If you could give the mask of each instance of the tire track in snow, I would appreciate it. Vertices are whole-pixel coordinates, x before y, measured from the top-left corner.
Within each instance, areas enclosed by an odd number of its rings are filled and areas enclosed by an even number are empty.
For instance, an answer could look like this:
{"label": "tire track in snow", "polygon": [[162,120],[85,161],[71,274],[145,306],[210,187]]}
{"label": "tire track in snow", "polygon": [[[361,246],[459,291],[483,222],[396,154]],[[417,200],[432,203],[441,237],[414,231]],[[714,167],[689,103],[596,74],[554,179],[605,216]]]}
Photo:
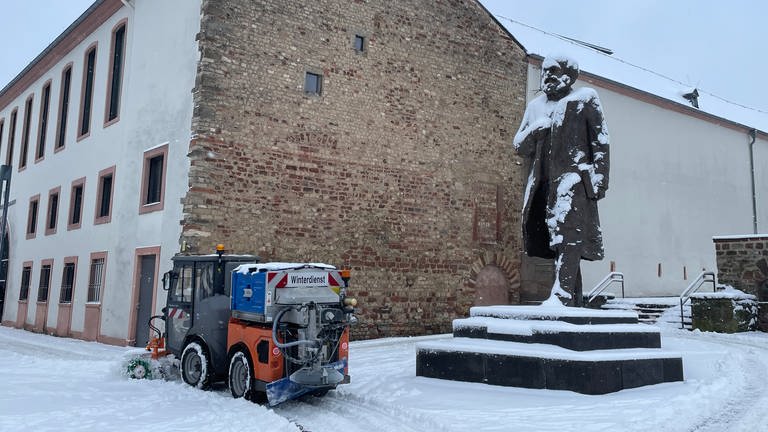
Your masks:
{"label": "tire track in snow", "polygon": [[276,408],[275,412],[285,417],[304,431],[308,432],[332,430],[344,430],[350,432],[360,431],[371,432],[379,431],[384,432],[396,431],[401,432],[422,432],[426,430],[450,431],[455,430],[449,425],[437,423],[428,415],[423,415],[398,405],[379,403],[371,399],[350,394],[337,394],[328,394],[321,398],[305,398],[301,401],[290,402],[283,406]]}
{"label": "tire track in snow", "polygon": [[[735,340],[731,337],[708,333],[708,337],[720,344],[732,346],[740,349],[748,356],[746,364],[739,365],[744,373],[744,387],[738,389],[735,393],[736,397],[730,399],[718,410],[692,426],[688,432],[718,432],[727,431],[731,432],[746,431],[752,431],[758,422],[754,421],[755,417],[764,418],[763,409],[768,403],[768,350],[768,346],[752,343],[744,338]],[[698,339],[691,335],[676,335],[690,339]]]}

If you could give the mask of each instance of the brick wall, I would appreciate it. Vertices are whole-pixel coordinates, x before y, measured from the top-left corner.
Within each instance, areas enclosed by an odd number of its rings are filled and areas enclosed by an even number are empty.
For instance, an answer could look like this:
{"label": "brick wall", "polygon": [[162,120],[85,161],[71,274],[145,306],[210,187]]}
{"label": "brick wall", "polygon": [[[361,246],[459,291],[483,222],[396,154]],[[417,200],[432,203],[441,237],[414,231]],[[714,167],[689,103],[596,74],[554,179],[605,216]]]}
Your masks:
{"label": "brick wall", "polygon": [[[199,62],[190,150],[190,189],[184,201],[182,247],[188,252],[208,252],[220,241],[232,252],[259,254],[264,260],[319,261],[353,268],[351,294],[359,298],[360,324],[353,330],[356,338],[448,332],[453,318],[466,316],[478,289],[474,278],[484,265],[498,266],[508,277],[510,302],[518,301],[519,211],[523,186],[519,163],[511,148],[511,140],[524,111],[526,70],[523,51],[474,0],[365,1],[321,0],[312,2],[205,0],[202,7]],[[306,71],[323,75],[322,95],[310,97],[302,92]],[[366,37],[366,51],[359,53],[352,47],[355,34]]]}
{"label": "brick wall", "polygon": [[757,235],[753,236],[729,237],[714,237],[718,273],[718,283],[730,285],[744,292],[757,296],[759,303],[759,320],[758,327],[763,331],[768,331],[768,235]]}
{"label": "brick wall", "polygon": [[762,301],[768,301],[760,292],[761,285],[768,278],[768,274],[763,274],[758,265],[760,261],[768,259],[768,236],[745,236],[741,237],[714,237],[718,274],[718,283],[730,285],[744,292],[757,296]]}

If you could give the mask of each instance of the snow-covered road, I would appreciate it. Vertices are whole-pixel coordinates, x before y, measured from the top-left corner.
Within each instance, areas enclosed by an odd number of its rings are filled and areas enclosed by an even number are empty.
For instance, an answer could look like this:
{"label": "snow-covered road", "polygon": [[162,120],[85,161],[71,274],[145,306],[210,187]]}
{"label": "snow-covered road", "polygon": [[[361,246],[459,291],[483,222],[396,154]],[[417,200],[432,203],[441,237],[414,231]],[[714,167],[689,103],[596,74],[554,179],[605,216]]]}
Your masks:
{"label": "snow-covered road", "polygon": [[768,334],[756,333],[728,335],[670,330],[663,330],[663,347],[683,354],[686,381],[628,390],[601,396],[591,396],[562,391],[533,390],[436,380],[415,376],[415,343],[432,337],[386,339],[351,343],[351,382],[324,397],[286,403],[272,410],[230,397],[225,387],[204,393],[178,382],[129,380],[120,375],[120,364],[126,348],[51,337],[0,326],[0,431],[102,431],[166,430],[185,431],[207,430],[226,431],[425,431],[603,431],[768,431],[763,407],[768,406]]}

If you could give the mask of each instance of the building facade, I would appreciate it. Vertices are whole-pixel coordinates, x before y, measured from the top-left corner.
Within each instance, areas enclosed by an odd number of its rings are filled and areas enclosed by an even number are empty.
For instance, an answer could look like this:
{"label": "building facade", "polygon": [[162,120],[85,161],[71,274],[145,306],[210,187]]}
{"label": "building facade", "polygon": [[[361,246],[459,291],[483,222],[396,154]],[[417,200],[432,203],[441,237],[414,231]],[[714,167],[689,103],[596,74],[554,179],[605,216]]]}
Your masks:
{"label": "building facade", "polygon": [[165,300],[158,283],[176,253],[209,253],[217,243],[224,243],[230,252],[259,254],[264,261],[321,261],[353,269],[351,294],[360,300],[357,338],[444,332],[474,304],[515,303],[519,298],[519,206],[522,183],[519,164],[508,146],[525,106],[526,66],[524,49],[475,0],[350,2],[328,0],[306,4],[273,1],[99,0],[0,93],[0,149],[12,171],[7,280],[2,324],[118,345],[142,344],[148,336],[141,317],[160,312]]}

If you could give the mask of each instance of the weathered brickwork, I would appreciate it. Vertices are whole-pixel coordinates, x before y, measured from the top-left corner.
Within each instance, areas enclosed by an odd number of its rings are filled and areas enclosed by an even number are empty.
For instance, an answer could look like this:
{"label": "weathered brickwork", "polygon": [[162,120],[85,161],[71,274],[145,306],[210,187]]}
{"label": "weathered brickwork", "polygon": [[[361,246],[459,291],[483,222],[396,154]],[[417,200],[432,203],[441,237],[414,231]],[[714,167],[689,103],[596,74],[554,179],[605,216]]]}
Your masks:
{"label": "weathered brickwork", "polygon": [[[525,53],[474,0],[350,1],[319,0],[314,2],[205,0],[202,7],[199,62],[190,153],[190,189],[184,201],[182,244],[187,252],[206,252],[220,241],[236,253],[256,253],[265,260],[320,261],[353,268],[351,293],[359,299],[360,324],[353,330],[356,338],[448,332],[453,318],[466,316],[478,289],[474,280],[480,263],[500,267],[507,277],[510,303],[519,300],[519,209],[523,186],[519,163],[509,145],[524,109],[526,70]],[[322,94],[309,96],[302,91],[306,71],[322,75]],[[354,50],[354,35],[365,37],[365,51]]]}
{"label": "weathered brickwork", "polygon": [[759,303],[759,328],[763,331],[768,331],[768,236],[743,236],[745,237],[730,238],[722,237],[714,239],[718,272],[718,283],[730,285],[744,292],[757,296]]}

